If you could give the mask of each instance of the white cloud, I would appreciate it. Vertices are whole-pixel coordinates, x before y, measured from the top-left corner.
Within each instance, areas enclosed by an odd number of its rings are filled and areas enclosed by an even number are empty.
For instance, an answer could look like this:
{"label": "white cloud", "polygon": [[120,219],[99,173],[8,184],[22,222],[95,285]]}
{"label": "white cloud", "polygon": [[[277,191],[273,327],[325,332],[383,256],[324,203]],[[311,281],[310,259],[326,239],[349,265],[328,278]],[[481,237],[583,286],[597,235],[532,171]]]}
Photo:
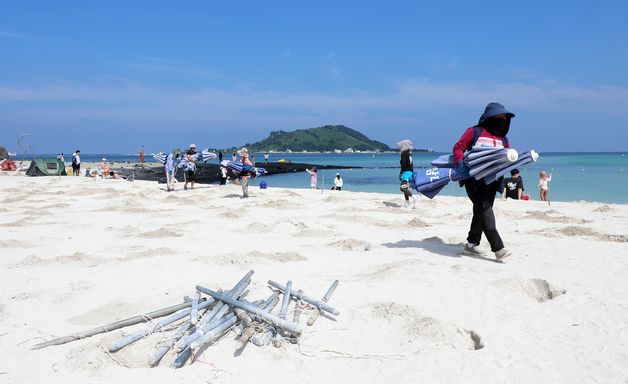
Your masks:
{"label": "white cloud", "polygon": [[37,40],[40,38],[39,37],[22,34],[5,31],[0,31],[0,38],[14,39],[27,40]]}
{"label": "white cloud", "polygon": [[135,115],[134,111],[154,111],[145,115],[145,119],[155,118],[155,114],[177,119],[177,113],[198,116],[223,114],[227,111],[239,111],[243,113],[257,113],[261,118],[270,113],[289,115],[353,113],[384,113],[413,114],[417,112],[465,107],[480,109],[489,101],[499,101],[513,109],[523,109],[546,112],[596,112],[617,115],[628,115],[628,89],[614,86],[586,87],[560,84],[555,82],[527,83],[520,82],[487,84],[471,82],[449,83],[437,83],[426,80],[409,79],[393,85],[389,91],[376,93],[357,90],[331,94],[307,91],[275,91],[249,87],[232,89],[213,87],[201,87],[192,89],[159,87],[135,83],[123,82],[106,86],[88,86],[65,82],[60,82],[38,86],[0,85],[0,103],[18,103],[19,109],[29,109],[31,104],[38,103],[38,110],[66,110],[70,113],[80,114],[81,109],[93,113],[100,110],[105,114],[118,111],[123,115]]}

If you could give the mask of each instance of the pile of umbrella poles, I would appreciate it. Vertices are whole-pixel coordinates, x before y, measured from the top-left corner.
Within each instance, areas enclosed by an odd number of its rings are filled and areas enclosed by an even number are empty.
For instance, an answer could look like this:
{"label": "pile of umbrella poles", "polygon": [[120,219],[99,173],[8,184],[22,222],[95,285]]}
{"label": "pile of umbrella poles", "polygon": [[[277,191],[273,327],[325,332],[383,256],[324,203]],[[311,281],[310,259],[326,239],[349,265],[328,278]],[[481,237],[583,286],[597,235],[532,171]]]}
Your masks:
{"label": "pile of umbrella poles", "polygon": [[[200,158],[203,162],[207,162],[216,158],[217,156],[215,153],[211,152],[207,149],[205,149],[200,152],[190,156],[193,161],[199,161]],[[169,155],[169,154],[162,152],[157,153],[153,154],[153,158],[162,164],[165,164]],[[186,156],[181,156],[181,154],[178,150],[171,153],[175,156],[175,161],[178,163],[187,163],[187,159]],[[176,156],[179,155],[179,157]]]}
{"label": "pile of umbrella poles", "polygon": [[[237,176],[244,171],[250,173],[250,175],[256,177],[265,175],[267,172],[265,168],[246,165],[239,161],[223,160],[220,164],[233,172]],[[196,162],[200,160],[206,162],[214,159],[218,156],[207,149],[205,149],[198,153],[191,155],[191,159]],[[188,165],[189,162],[185,156],[176,157],[179,152],[173,152],[175,165],[179,169],[185,169]],[[166,163],[169,154],[162,152],[153,154],[154,159],[162,164]]]}
{"label": "pile of umbrella poles", "polygon": [[[318,300],[308,296],[301,290],[294,291],[290,280],[284,286],[269,279],[268,284],[272,292],[268,298],[249,302],[245,297],[254,271],[250,270],[232,289],[225,291],[214,291],[197,284],[194,298],[186,298],[184,303],[179,304],[68,336],[35,345],[31,349],[39,349],[54,345],[58,345],[144,322],[149,323],[146,327],[119,340],[109,347],[109,352],[115,352],[153,333],[162,332],[166,337],[161,340],[148,362],[150,366],[157,366],[168,351],[174,349],[177,354],[170,368],[180,368],[193,356],[200,354],[210,345],[232,330],[238,336],[236,350],[242,350],[249,342],[259,347],[271,344],[278,348],[287,343],[297,344],[302,332],[300,317],[305,312],[309,312],[307,326],[312,326],[320,315],[325,314],[339,315],[339,311],[327,304],[338,284],[338,280],[334,281],[324,296]],[[292,318],[288,320],[289,308],[291,301],[295,302],[292,312]],[[281,307],[276,315],[272,313],[279,302],[282,295]]]}
{"label": "pile of umbrella poles", "polygon": [[487,185],[506,175],[512,170],[533,162],[537,161],[539,155],[536,151],[532,150],[519,154],[515,149],[499,148],[480,146],[475,146],[465,153],[463,162],[467,172],[459,172],[452,155],[443,155],[430,163],[433,167],[414,172],[411,184],[414,189],[431,199],[437,195],[450,181],[460,181],[470,178],[477,180],[483,180]]}

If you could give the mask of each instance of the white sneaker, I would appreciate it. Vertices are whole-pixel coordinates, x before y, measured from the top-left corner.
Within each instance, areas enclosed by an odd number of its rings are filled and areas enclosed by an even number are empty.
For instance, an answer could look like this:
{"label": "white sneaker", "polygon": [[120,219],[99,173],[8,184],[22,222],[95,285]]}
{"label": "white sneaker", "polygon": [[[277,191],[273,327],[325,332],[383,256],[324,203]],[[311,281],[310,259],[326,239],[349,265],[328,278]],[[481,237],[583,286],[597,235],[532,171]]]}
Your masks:
{"label": "white sneaker", "polygon": [[503,248],[495,252],[494,253],[497,260],[500,261],[509,256],[512,254],[511,251],[510,251],[505,248]]}
{"label": "white sneaker", "polygon": [[462,251],[466,254],[473,255],[482,255],[484,254],[480,249],[478,245],[471,243],[467,243],[465,246],[464,251]]}

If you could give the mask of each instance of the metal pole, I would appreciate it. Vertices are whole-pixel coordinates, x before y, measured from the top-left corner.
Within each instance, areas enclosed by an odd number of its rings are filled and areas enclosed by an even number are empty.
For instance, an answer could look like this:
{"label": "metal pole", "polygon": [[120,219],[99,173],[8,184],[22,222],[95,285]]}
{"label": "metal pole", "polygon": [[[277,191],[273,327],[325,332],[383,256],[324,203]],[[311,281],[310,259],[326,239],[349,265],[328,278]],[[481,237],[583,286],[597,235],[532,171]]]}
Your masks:
{"label": "metal pole", "polygon": [[193,325],[195,325],[198,319],[198,304],[201,296],[200,292],[196,292],[192,302],[192,306],[190,322]]}
{"label": "metal pole", "polygon": [[[303,304],[302,305],[302,300],[298,299],[297,300],[295,304],[295,307],[293,315],[293,322],[298,323],[299,323]],[[303,292],[302,290],[298,290],[297,293],[302,294]]]}
{"label": "metal pole", "polygon": [[245,310],[248,312],[258,316],[264,320],[295,335],[301,334],[302,328],[298,325],[286,320],[280,318],[264,311],[254,306],[235,300],[204,287],[197,285],[196,289],[215,298],[215,299],[220,300],[236,308],[240,308]]}
{"label": "metal pole", "polygon": [[[180,353],[172,364],[171,368],[177,369],[183,366],[192,354],[192,348],[189,346]],[[233,326],[237,320],[235,316],[226,320],[215,329],[216,331],[220,330],[221,331],[214,334],[219,335],[226,330]]]}
{"label": "metal pole", "polygon": [[184,335],[187,331],[193,327],[190,322],[186,321],[177,329],[172,337],[164,342],[149,360],[149,366],[156,366],[160,362],[163,357],[174,345],[177,339]]}
{"label": "metal pole", "polygon": [[[256,318],[243,330],[238,339],[236,346],[236,350],[240,350],[244,348],[250,339],[254,336],[258,329],[259,325],[257,318]],[[266,301],[258,306],[263,310],[269,313],[273,309],[278,302],[278,296],[279,294],[276,290]]]}
{"label": "metal pole", "polygon": [[[290,301],[290,295],[284,292],[282,304],[279,315],[279,318],[286,319],[288,308]],[[283,338],[280,332],[274,330],[274,334],[273,345],[278,348],[282,346],[283,342]],[[286,291],[290,293],[292,286],[292,282],[288,281],[286,284]]]}
{"label": "metal pole", "polygon": [[279,317],[282,319],[286,319],[286,316],[288,308],[290,301],[290,295],[285,293],[286,291],[290,293],[292,286],[292,282],[288,281],[286,285],[286,290],[284,291],[282,305],[280,310]]}
{"label": "metal pole", "polygon": [[[220,301],[216,306],[201,319],[195,332],[192,334],[180,340],[176,343],[177,351],[181,351],[187,347],[192,342],[202,337],[208,323],[213,319],[218,319],[224,315],[230,308]],[[251,270],[235,285],[233,289],[226,294],[230,298],[237,299],[247,287],[250,282],[250,278],[255,271]]]}
{"label": "metal pole", "polygon": [[[322,302],[327,303],[328,301],[331,297],[339,283],[339,281],[335,280],[330,287],[324,296],[321,300]],[[319,315],[322,314],[320,309],[317,308],[310,316],[307,322],[307,326],[312,326],[315,322]]]}
{"label": "metal pole", "polygon": [[73,341],[93,336],[94,335],[103,333],[148,321],[157,318],[169,315],[180,310],[191,306],[191,302],[187,300],[187,302],[175,305],[126,319],[111,323],[78,333],[37,344],[31,348],[33,350],[45,348],[51,346],[64,344]]}
{"label": "metal pole", "polygon": [[[171,324],[191,314],[191,308],[187,308],[183,310],[159,321],[154,326],[146,328],[140,331],[126,337],[118,341],[109,348],[109,352],[115,352],[128,345],[146,336],[151,334],[167,325]],[[215,303],[215,299],[210,299],[198,305],[198,310],[204,309]]]}
{"label": "metal pole", "polygon": [[[299,295],[299,293],[292,290],[290,292],[291,295],[320,309],[335,315],[339,315],[340,313],[339,311],[323,302],[312,298],[305,295],[302,291]],[[287,291],[285,287],[269,279],[268,284],[271,286],[283,292]]]}
{"label": "metal pole", "polygon": [[[179,352],[185,349],[191,343],[203,337],[205,333],[212,329],[216,324],[221,322],[224,315],[229,308],[229,306],[223,305],[219,312],[209,321],[203,324],[198,324],[195,331],[191,334],[178,341],[176,344],[176,348]],[[235,298],[239,296],[241,292],[235,292],[236,295]],[[243,290],[247,287],[242,286],[238,288]],[[207,318],[212,317],[208,315]],[[218,305],[223,303],[219,303]]]}
{"label": "metal pole", "polygon": [[[189,347],[193,350],[195,350],[207,343],[214,340],[215,338],[225,330],[236,323],[238,319],[235,313],[231,312],[217,321],[209,323],[210,327],[207,330],[202,337],[190,343]],[[230,325],[225,328],[226,324]]]}

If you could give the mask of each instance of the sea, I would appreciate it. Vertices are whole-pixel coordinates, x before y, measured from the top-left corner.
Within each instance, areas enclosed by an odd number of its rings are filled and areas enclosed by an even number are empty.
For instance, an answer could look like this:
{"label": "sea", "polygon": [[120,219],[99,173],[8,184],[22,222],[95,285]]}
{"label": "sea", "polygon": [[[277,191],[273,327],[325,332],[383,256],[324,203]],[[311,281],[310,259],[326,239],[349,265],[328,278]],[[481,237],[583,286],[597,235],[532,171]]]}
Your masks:
{"label": "sea", "polygon": [[[534,200],[539,200],[537,184],[541,169],[553,175],[550,184],[550,201],[581,201],[628,204],[628,156],[621,152],[569,152],[542,152],[538,160],[520,169],[525,191]],[[344,183],[343,190],[351,191],[399,194],[399,153],[270,153],[270,161],[275,162],[282,159],[293,162],[323,165],[335,165],[344,167],[339,170],[319,170],[318,181],[322,194],[331,188],[336,172],[340,173]],[[269,187],[310,188],[310,178],[305,172],[267,176],[263,177]],[[82,162],[99,162],[104,156],[108,161],[131,162],[139,162],[138,154],[81,154]],[[444,153],[413,153],[414,168],[430,167],[430,162]],[[460,188],[457,182],[452,182],[442,190],[441,195],[465,196],[464,188]],[[257,166],[263,166],[264,160],[262,153],[252,154]],[[146,162],[155,162],[151,155],[146,155]],[[38,156],[57,157],[55,155],[40,155]],[[70,156],[66,156],[66,162],[71,161]],[[252,183],[259,183],[260,177]]]}

